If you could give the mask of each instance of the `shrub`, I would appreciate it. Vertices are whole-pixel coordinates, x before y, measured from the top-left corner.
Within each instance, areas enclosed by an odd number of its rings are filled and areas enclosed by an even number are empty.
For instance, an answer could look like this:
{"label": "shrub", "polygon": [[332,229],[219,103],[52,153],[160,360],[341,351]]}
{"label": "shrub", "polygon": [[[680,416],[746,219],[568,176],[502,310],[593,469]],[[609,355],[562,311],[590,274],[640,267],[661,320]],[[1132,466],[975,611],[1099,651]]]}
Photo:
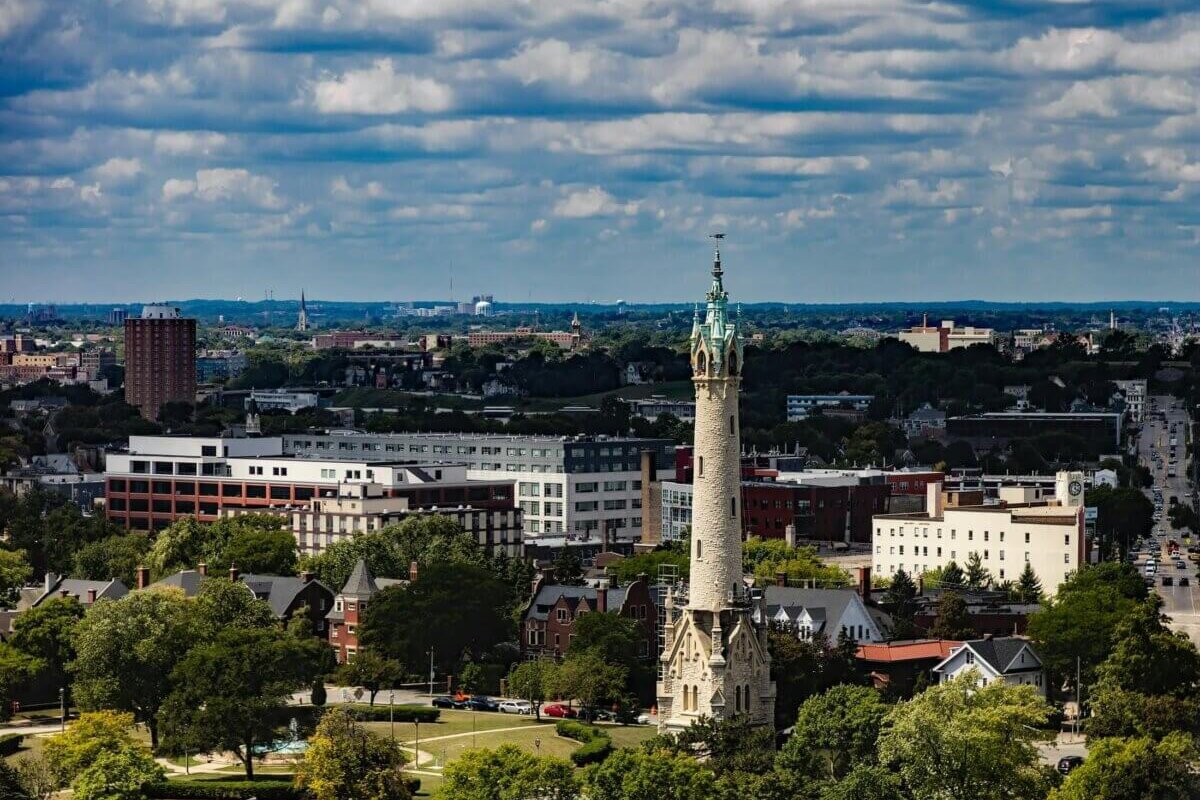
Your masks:
{"label": "shrub", "polygon": [[0,757],[6,757],[15,754],[21,746],[25,737],[23,734],[7,734],[0,737]]}
{"label": "shrub", "polygon": [[199,781],[169,780],[146,787],[146,797],[164,800],[245,800],[252,797],[261,800],[304,800],[307,796],[305,792],[293,786],[290,777],[282,776],[280,781],[265,777],[253,781],[239,780],[211,780]]}
{"label": "shrub", "polygon": [[361,721],[387,721],[391,718],[389,714],[394,711],[394,719],[398,722],[412,722],[429,723],[436,722],[439,718],[442,710],[426,706],[410,705],[396,705],[390,711],[387,705],[348,704],[342,707],[353,714],[355,718]]}
{"label": "shrub", "polygon": [[611,739],[607,733],[598,728],[571,720],[563,719],[556,724],[556,733],[560,736],[582,742],[582,746],[571,753],[571,760],[577,766],[582,766],[603,761],[613,751]]}

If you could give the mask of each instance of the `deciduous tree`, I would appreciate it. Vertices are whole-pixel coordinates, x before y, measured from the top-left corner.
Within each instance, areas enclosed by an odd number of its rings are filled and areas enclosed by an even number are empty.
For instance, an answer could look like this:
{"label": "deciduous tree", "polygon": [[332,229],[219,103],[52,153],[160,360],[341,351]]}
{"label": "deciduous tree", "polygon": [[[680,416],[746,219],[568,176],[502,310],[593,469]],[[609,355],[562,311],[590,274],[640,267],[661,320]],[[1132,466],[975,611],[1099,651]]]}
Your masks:
{"label": "deciduous tree", "polygon": [[946,798],[971,798],[975,800],[1042,800],[1050,784],[1035,743],[1042,736],[1037,729],[1047,721],[1050,709],[1029,685],[1016,686],[998,681],[979,687],[979,672],[970,670],[955,679],[929,688],[909,701],[902,701],[890,712],[878,745],[879,762],[898,771],[914,800],[942,800]]}
{"label": "deciduous tree", "polygon": [[296,774],[296,785],[316,800],[407,800],[410,795],[400,772],[405,760],[398,744],[370,731],[355,721],[347,711],[335,708],[325,713],[308,743],[304,758]]}
{"label": "deciduous tree", "polygon": [[286,698],[313,679],[313,669],[303,644],[278,628],[227,628],[218,632],[212,641],[193,647],[173,670],[172,681],[175,688],[161,709],[162,727],[172,741],[215,747],[235,753],[244,766],[247,777],[253,777],[253,762],[258,750],[270,744],[285,719]]}
{"label": "deciduous tree", "polygon": [[352,686],[360,686],[369,693],[369,705],[373,706],[379,690],[393,685],[403,677],[403,665],[397,661],[386,658],[371,648],[363,648],[358,651],[353,659],[339,667],[335,676],[335,685]]}
{"label": "deciduous tree", "polygon": [[939,598],[937,605],[937,616],[936,620],[929,630],[928,635],[937,638],[953,640],[966,640],[975,638],[975,633],[970,615],[965,601],[959,593],[951,591],[944,591]]}
{"label": "deciduous tree", "polygon": [[881,731],[883,721],[890,709],[875,688],[844,685],[834,687],[822,694],[808,699],[800,707],[793,733],[778,757],[777,768],[792,771],[809,778],[838,780],[846,776],[856,765],[874,762],[876,741]]}
{"label": "deciduous tree", "polygon": [[498,748],[470,750],[448,764],[444,770],[441,794],[449,800],[525,800],[577,800],[580,795],[580,785],[573,766],[570,762],[559,758],[534,756],[511,744],[502,744]]}
{"label": "deciduous tree", "polygon": [[72,668],[75,678],[75,695],[84,710],[116,709],[134,712],[135,718],[147,724],[153,749],[158,747],[158,711],[172,689],[171,676],[176,665],[207,632],[192,603],[177,589],[155,589],[132,593],[116,601],[104,600],[97,603],[77,626],[74,640],[76,655]]}
{"label": "deciduous tree", "polygon": [[25,611],[17,617],[13,624],[13,632],[9,641],[13,647],[35,660],[35,668],[45,671],[64,695],[64,707],[70,707],[70,675],[67,669],[68,665],[75,657],[74,636],[75,627],[84,616],[84,609],[74,597],[55,597]]}

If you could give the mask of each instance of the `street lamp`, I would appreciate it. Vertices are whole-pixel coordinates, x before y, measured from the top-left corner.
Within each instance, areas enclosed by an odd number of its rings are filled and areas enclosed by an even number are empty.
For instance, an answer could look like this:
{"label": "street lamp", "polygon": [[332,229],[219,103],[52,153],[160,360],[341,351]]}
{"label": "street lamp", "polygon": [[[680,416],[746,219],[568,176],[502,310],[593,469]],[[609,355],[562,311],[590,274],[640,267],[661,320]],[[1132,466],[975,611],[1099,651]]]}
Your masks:
{"label": "street lamp", "polygon": [[392,741],[395,742],[394,713],[394,691],[389,691],[389,717],[391,737]]}
{"label": "street lamp", "polygon": [[65,732],[66,713],[65,706],[65,689],[61,686],[58,690],[60,701],[60,731]]}

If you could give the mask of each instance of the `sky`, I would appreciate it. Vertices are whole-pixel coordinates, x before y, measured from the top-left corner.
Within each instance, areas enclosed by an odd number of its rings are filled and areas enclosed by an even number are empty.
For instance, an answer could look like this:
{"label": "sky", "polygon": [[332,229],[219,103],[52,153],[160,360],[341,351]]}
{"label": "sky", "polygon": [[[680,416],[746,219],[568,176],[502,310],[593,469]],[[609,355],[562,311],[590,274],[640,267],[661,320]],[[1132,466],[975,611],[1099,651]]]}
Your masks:
{"label": "sky", "polygon": [[1200,288],[1200,1],[687,0],[0,0],[0,301],[129,302],[207,297],[354,299],[361,300],[465,299],[484,292],[509,301],[687,301],[703,295],[712,258],[707,233],[724,231],[727,285],[735,300],[813,302],[956,300],[1197,300]]}

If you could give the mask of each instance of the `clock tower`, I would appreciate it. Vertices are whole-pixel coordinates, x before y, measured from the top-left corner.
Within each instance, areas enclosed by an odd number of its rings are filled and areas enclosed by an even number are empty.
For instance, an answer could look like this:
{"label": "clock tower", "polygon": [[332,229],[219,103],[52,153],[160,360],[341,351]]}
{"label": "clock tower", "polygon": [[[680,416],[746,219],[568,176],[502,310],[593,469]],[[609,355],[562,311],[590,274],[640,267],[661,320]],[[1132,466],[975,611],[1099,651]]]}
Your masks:
{"label": "clock tower", "polygon": [[1064,507],[1081,507],[1084,502],[1084,494],[1083,473],[1076,471],[1059,471],[1056,475],[1055,499]]}
{"label": "clock tower", "polygon": [[743,360],[743,341],[737,319],[730,317],[719,246],[723,234],[715,234],[717,245],[704,316],[696,308],[690,348],[696,409],[693,461],[693,496],[689,579],[686,598],[669,594],[666,600],[665,640],[657,688],[660,729],[668,731],[685,729],[702,716],[718,719],[744,715],[756,724],[771,725],[774,720],[775,685],[771,680],[766,624],[754,622],[754,601],[743,578],[738,398]]}

